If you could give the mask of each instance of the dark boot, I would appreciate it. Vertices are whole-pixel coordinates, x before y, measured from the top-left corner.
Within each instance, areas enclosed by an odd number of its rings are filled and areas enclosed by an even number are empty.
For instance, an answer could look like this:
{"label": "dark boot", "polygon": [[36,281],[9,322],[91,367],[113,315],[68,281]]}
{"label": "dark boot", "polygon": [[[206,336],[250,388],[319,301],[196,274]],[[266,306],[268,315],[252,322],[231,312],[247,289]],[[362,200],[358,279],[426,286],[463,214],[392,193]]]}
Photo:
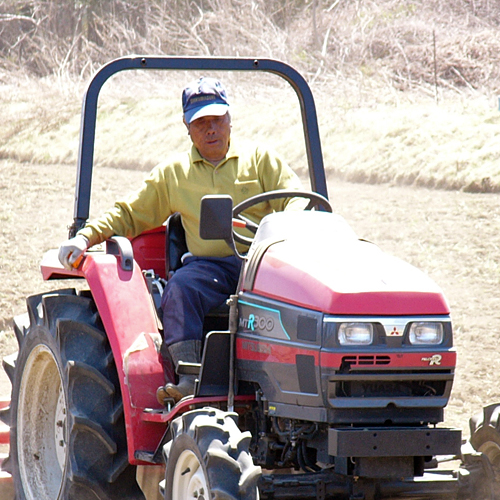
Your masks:
{"label": "dark boot", "polygon": [[[164,386],[159,387],[157,391],[157,400],[163,405],[166,398],[173,398],[176,403],[185,396],[192,395],[194,392],[195,381],[197,377],[196,375],[190,375],[180,374],[178,384],[168,383]],[[169,345],[168,349],[176,369],[177,370],[180,361],[191,363],[199,363],[201,356],[201,341],[197,340],[188,340]]]}

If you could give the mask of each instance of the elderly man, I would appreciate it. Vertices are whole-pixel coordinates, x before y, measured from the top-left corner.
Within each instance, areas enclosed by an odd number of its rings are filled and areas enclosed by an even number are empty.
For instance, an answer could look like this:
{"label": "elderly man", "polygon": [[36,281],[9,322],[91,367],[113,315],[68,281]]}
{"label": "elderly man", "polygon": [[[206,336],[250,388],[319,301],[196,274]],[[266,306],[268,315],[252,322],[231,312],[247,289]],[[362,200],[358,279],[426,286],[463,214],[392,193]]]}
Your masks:
{"label": "elderly man", "polygon": [[[236,204],[256,194],[277,189],[301,189],[300,180],[280,157],[265,148],[234,143],[231,139],[231,119],[226,91],[220,82],[212,78],[201,78],[185,87],[182,96],[184,119],[192,144],[190,152],[177,155],[155,167],[138,190],[122,200],[99,218],[90,222],[71,239],[62,244],[59,251],[59,260],[69,269],[89,247],[99,243],[114,235],[134,237],[146,230],[161,226],[172,213],[180,212],[189,252],[183,258],[183,265],[169,280],[162,298],[164,337],[161,353],[164,360],[170,355],[177,369],[179,361],[200,362],[204,317],[209,310],[222,304],[236,288],[240,269],[240,262],[223,241],[204,241],[199,235],[200,200],[205,194],[230,194]],[[180,375],[178,384],[169,383],[158,389],[158,400],[162,403],[167,396],[178,400],[193,393],[195,377],[191,375]],[[270,212],[292,207],[302,209],[302,200],[279,200],[255,206],[245,215],[257,222]]]}

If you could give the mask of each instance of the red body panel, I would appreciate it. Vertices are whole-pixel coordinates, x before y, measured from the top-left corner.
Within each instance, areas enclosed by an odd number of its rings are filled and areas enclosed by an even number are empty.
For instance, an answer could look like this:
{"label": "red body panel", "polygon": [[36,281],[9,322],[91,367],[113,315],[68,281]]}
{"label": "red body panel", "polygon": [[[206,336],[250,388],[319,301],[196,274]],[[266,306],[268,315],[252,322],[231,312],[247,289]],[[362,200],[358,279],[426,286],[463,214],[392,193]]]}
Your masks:
{"label": "red body panel", "polygon": [[41,271],[43,280],[64,279],[73,278],[83,278],[84,275],[81,269],[81,265],[76,269],[68,270],[63,267],[59,261],[58,256],[58,249],[51,249],[44,254],[41,264]]}
{"label": "red body panel", "polygon": [[164,383],[163,369],[154,341],[160,337],[151,298],[140,268],[135,261],[133,271],[123,271],[116,256],[101,253],[88,254],[80,268],[88,282],[105,328],[113,353],[120,382],[124,409],[130,463],[137,464],[134,454],[135,450],[155,451],[164,431],[164,426],[142,421],[142,414],[145,408],[161,408],[156,399],[156,389]]}
{"label": "red body panel", "polygon": [[146,270],[153,269],[155,273],[164,278],[166,277],[165,260],[165,248],[166,244],[165,237],[165,225],[143,233],[132,240],[132,245],[135,259],[141,269]]}
{"label": "red body panel", "polygon": [[[318,245],[316,241],[295,239],[276,243],[267,250],[260,263],[252,290],[256,294],[329,314],[344,315],[438,315],[449,314],[449,308],[442,292],[434,282],[418,269],[394,257],[383,253],[375,245],[361,241],[340,242],[336,245]],[[312,257],[304,262],[305,254]]]}
{"label": "red body panel", "polygon": [[[236,352],[237,359],[261,362],[271,362],[295,365],[297,355],[308,355],[314,358],[316,366],[320,365],[325,368],[339,369],[342,363],[342,359],[349,356],[353,357],[372,353],[366,353],[359,351],[348,351],[337,353],[326,352],[315,349],[307,349],[288,346],[278,343],[262,342],[245,339],[237,338]],[[384,356],[390,359],[389,363],[384,364],[384,369],[419,368],[429,367],[437,353],[439,353],[439,367],[445,369],[454,369],[456,364],[456,351],[445,351],[441,350],[437,351],[401,352],[383,352]],[[366,368],[372,368],[369,364]]]}
{"label": "red body panel", "polygon": [[[152,230],[144,232],[135,238],[131,240],[135,260],[142,270],[148,270],[152,269],[161,277],[165,278],[166,273],[165,264],[165,248],[166,244],[165,237],[165,225]],[[53,249],[46,252],[43,257],[41,265],[42,276],[44,280],[78,277],[85,277],[80,265],[77,269],[67,270],[59,262],[57,249]],[[85,254],[92,255],[93,253],[92,249]]]}

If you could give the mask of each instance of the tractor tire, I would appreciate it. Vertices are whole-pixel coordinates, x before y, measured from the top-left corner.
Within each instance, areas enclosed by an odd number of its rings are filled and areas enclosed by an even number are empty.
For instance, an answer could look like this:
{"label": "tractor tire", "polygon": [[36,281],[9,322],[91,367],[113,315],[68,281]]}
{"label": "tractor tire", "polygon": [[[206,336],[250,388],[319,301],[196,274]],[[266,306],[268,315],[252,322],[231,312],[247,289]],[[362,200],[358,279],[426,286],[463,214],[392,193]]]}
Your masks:
{"label": "tractor tire", "polygon": [[19,344],[19,352],[13,370],[5,366],[12,382],[12,398],[8,417],[11,429],[10,464],[14,481],[17,500],[145,500],[136,480],[136,468],[128,463],[127,444],[122,399],[113,355],[94,302],[90,296],[78,295],[71,289],[28,297],[28,311],[24,321],[17,319],[15,331]]}
{"label": "tractor tire", "polygon": [[471,418],[469,423],[470,427],[470,443],[476,451],[483,453],[487,460],[483,467],[484,473],[477,487],[482,490],[474,492],[477,498],[490,498],[500,500],[500,404],[493,404],[483,408],[483,410]]}
{"label": "tractor tire", "polygon": [[194,498],[201,500],[259,500],[259,494],[257,484],[261,475],[261,468],[254,465],[249,450],[251,436],[250,432],[241,432],[237,426],[237,414],[210,408],[206,408],[188,412],[174,420],[171,427],[172,439],[162,448],[166,464],[166,477],[159,487],[166,500],[186,500]]}

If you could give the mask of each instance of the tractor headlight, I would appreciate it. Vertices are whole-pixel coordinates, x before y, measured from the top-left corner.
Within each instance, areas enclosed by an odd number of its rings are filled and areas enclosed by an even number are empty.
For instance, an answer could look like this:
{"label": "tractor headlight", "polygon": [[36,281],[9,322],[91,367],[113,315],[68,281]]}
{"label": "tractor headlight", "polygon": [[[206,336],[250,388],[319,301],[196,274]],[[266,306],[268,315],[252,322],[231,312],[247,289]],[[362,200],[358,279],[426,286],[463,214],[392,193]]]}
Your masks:
{"label": "tractor headlight", "polygon": [[442,343],[444,335],[443,324],[436,322],[415,322],[411,324],[409,334],[409,340],[412,345],[436,345]]}
{"label": "tractor headlight", "polygon": [[373,341],[373,325],[370,323],[360,323],[353,322],[349,323],[340,323],[338,331],[338,340],[340,345],[345,346],[353,346],[370,345]]}

